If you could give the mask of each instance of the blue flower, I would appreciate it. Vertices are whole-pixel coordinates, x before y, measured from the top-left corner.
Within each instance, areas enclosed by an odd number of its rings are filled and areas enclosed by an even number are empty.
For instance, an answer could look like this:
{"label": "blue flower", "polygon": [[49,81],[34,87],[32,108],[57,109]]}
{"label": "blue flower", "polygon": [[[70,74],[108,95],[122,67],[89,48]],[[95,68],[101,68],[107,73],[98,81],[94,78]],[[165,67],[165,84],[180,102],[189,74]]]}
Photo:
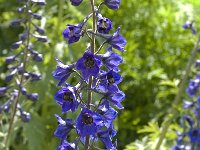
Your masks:
{"label": "blue flower", "polygon": [[106,149],[111,150],[116,150],[116,148],[115,144],[112,143],[112,136],[113,138],[116,134],[116,132],[112,127],[112,126],[106,130],[102,130],[97,133],[99,139],[105,144],[106,148]]}
{"label": "blue flower", "polygon": [[104,0],[105,5],[109,8],[115,10],[119,8],[121,1],[122,0]]}
{"label": "blue flower", "polygon": [[98,113],[93,112],[90,110],[86,108],[83,108],[83,109],[78,117],[77,116],[76,123],[76,128],[79,134],[82,138],[86,136],[86,135],[90,135],[95,136],[97,132],[98,129],[103,126],[103,122],[101,118]]}
{"label": "blue flower", "polygon": [[120,63],[121,64],[123,62],[123,58],[119,55],[118,54],[113,52],[112,49],[112,47],[109,47],[106,52],[105,54],[101,55],[102,56],[102,60],[105,65],[108,69],[109,70],[119,71],[118,67]]}
{"label": "blue flower", "polygon": [[58,59],[56,59],[57,63],[57,65],[56,69],[53,73],[53,77],[58,80],[60,80],[58,84],[58,86],[62,85],[68,78],[71,74],[73,71],[74,66],[73,64],[71,65],[65,65]]}
{"label": "blue flower", "polygon": [[80,38],[82,34],[82,26],[80,25],[72,25],[68,24],[67,26],[68,26],[63,32],[63,37],[67,39],[68,39],[68,43],[71,44],[78,41]]}
{"label": "blue flower", "polygon": [[85,52],[82,58],[81,58],[77,61],[76,66],[77,70],[81,70],[82,71],[82,75],[85,80],[88,80],[89,76],[91,75],[95,77],[98,75],[100,68],[100,67],[102,64],[101,59],[97,56],[93,54],[92,53],[92,52],[88,50],[88,51]]}
{"label": "blue flower", "polygon": [[104,101],[99,107],[97,111],[100,115],[102,118],[104,125],[108,128],[110,127],[113,121],[116,117],[117,115],[117,111],[110,106],[108,101]]}
{"label": "blue flower", "polygon": [[123,109],[124,108],[121,104],[121,100],[122,102],[125,97],[125,94],[121,91],[120,90],[118,91],[113,93],[111,92],[106,93],[105,96],[104,100],[107,101],[111,102],[111,103],[119,109]]}
{"label": "blue flower", "polygon": [[57,150],[77,150],[77,143],[70,143],[65,140],[63,142],[62,141],[60,146],[55,149]]}
{"label": "blue flower", "polygon": [[109,32],[112,28],[112,22],[107,18],[102,17],[99,13],[98,17],[97,28],[98,32],[104,34],[108,34]]}
{"label": "blue flower", "polygon": [[77,100],[76,101],[75,91],[76,93],[76,89],[75,87],[67,86],[69,87],[64,87],[55,94],[54,97],[55,98],[57,103],[62,106],[62,112],[64,113],[70,110],[70,108],[73,113],[76,109],[77,109],[79,104]]}
{"label": "blue flower", "polygon": [[112,36],[108,36],[107,39],[109,44],[114,48],[123,52],[125,51],[124,48],[125,44],[126,46],[126,41],[124,37],[121,36],[119,32],[120,32],[120,27],[119,27]]}
{"label": "blue flower", "polygon": [[194,96],[198,90],[200,85],[200,75],[199,74],[197,75],[195,80],[190,80],[189,85],[186,90],[186,91],[189,95],[190,96]]}
{"label": "blue flower", "polygon": [[192,32],[192,34],[196,34],[197,32],[195,28],[194,27],[194,21],[190,22],[191,21],[187,21],[182,27],[185,29],[190,29]]}
{"label": "blue flower", "polygon": [[191,129],[188,133],[188,135],[192,144],[195,143],[196,143],[200,144],[200,129],[196,128],[195,129]]}
{"label": "blue flower", "polygon": [[56,117],[59,124],[55,132],[54,131],[54,135],[62,140],[65,140],[71,130],[72,128],[73,130],[73,124],[72,119],[68,119],[66,120],[55,114],[55,118]]}
{"label": "blue flower", "polygon": [[112,70],[108,71],[110,72],[105,72],[101,75],[100,80],[100,82],[96,88],[98,91],[105,92],[115,92],[119,90],[117,86],[117,84],[118,84],[122,81],[122,77],[117,73]]}
{"label": "blue flower", "polygon": [[70,0],[72,5],[77,6],[81,4],[83,0]]}

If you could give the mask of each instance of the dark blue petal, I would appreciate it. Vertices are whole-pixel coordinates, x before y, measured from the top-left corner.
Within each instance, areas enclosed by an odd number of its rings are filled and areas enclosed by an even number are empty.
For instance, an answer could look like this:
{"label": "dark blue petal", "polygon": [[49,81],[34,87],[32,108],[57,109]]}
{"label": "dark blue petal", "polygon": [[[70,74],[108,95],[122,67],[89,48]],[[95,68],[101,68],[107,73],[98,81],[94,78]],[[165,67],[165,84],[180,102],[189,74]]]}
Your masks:
{"label": "dark blue petal", "polygon": [[108,38],[108,43],[114,48],[123,52],[125,51],[124,48],[125,44],[126,46],[126,41],[124,37],[123,37],[119,34],[120,30],[120,27],[119,27],[112,36]]}

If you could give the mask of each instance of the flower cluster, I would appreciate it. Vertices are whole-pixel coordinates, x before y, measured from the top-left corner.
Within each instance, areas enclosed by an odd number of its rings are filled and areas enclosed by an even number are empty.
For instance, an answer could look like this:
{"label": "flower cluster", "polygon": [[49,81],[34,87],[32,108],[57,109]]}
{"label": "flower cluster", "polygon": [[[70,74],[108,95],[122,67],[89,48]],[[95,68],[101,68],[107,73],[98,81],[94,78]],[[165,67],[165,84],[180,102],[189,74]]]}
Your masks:
{"label": "flower cluster", "polygon": [[[31,72],[27,70],[28,66],[31,61],[39,62],[43,61],[43,57],[40,53],[35,50],[33,41],[47,42],[47,37],[43,35],[45,34],[45,30],[41,27],[36,24],[42,19],[42,15],[36,12],[33,12],[33,7],[36,7],[36,5],[42,6],[46,4],[45,0],[22,0],[17,1],[20,3],[22,7],[18,8],[17,11],[24,18],[16,19],[11,22],[11,26],[20,26],[24,28],[23,33],[19,34],[19,40],[11,45],[12,52],[11,50],[12,55],[5,58],[5,63],[7,64],[9,73],[5,78],[7,85],[0,88],[0,97],[4,97],[2,98],[8,100],[0,106],[0,113],[7,112],[12,114],[11,119],[9,125],[11,129],[13,123],[13,119],[16,115],[20,117],[23,122],[29,122],[30,118],[30,113],[23,110],[21,103],[22,103],[21,99],[26,99],[35,102],[38,100],[38,93],[29,93],[26,89],[27,82],[33,82],[37,81],[41,79],[41,75],[35,72]],[[10,111],[12,104],[14,109]]]}
{"label": "flower cluster", "polygon": [[[183,133],[178,132],[177,134],[178,136],[177,145],[176,145],[171,149],[176,150],[199,150],[200,148],[200,128],[199,124],[200,120],[200,98],[199,94],[200,82],[200,75],[198,72],[195,79],[189,81],[189,84],[187,88],[186,87],[186,92],[189,97],[192,100],[183,100],[184,104],[183,108],[189,113],[191,114],[189,115],[185,115],[182,120],[181,126],[183,127]],[[184,29],[190,29],[194,35],[195,33],[196,35],[196,31],[193,26],[193,25],[186,22],[183,26]],[[195,65],[194,65],[198,71],[199,65],[200,60],[196,60]],[[186,121],[187,123],[187,124],[185,123]]]}
{"label": "flower cluster", "polygon": [[[86,149],[96,149],[95,143],[98,141],[102,142],[108,150],[112,150],[116,149],[117,142],[111,139],[117,134],[113,127],[113,121],[117,116],[117,112],[114,108],[123,109],[121,102],[125,98],[125,94],[118,88],[118,85],[122,80],[118,67],[122,62],[123,60],[121,56],[112,49],[115,49],[124,52],[124,46],[126,45],[126,41],[120,33],[120,27],[113,34],[109,34],[112,28],[112,24],[111,20],[101,15],[100,10],[100,6],[105,5],[109,8],[114,10],[119,8],[121,1],[119,0],[105,0],[96,8],[94,2],[95,1],[91,0],[91,5],[93,12],[86,17],[82,22],[76,25],[68,24],[66,28],[63,32],[63,37],[68,41],[68,45],[74,43],[80,40],[82,36],[86,35],[91,40],[91,44],[86,49],[82,57],[72,64],[65,65],[60,60],[56,59],[57,63],[56,69],[53,73],[53,77],[58,81],[58,85],[61,89],[55,93],[54,97],[58,105],[60,105],[63,114],[70,112],[80,112],[75,120],[70,119],[66,119],[58,115],[55,115],[59,124],[54,134],[57,137],[61,140],[60,144],[57,148],[57,150],[70,149],[75,150],[79,148],[79,143],[82,143]],[[72,73],[80,79],[76,85],[70,85],[67,81]],[[92,16],[93,20],[93,29],[88,29],[83,27]],[[76,138],[71,142],[67,141],[67,138],[71,132],[77,134]],[[96,51],[95,38],[100,38],[104,40]],[[81,4],[82,0],[70,0],[72,5],[77,6]],[[105,52],[100,53],[105,45],[107,46]],[[95,93],[95,97],[91,95]]]}

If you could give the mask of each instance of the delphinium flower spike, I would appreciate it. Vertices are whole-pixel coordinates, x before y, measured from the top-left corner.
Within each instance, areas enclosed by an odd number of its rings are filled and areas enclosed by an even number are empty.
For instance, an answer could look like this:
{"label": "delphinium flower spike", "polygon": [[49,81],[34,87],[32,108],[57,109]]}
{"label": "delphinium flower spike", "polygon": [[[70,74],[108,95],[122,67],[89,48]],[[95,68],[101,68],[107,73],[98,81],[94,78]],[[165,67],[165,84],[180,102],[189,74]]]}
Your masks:
{"label": "delphinium flower spike", "polygon": [[[116,134],[113,123],[118,113],[115,109],[122,109],[124,108],[121,103],[124,99],[125,95],[118,87],[122,80],[118,67],[123,61],[122,56],[115,52],[115,49],[125,53],[124,48],[126,44],[125,38],[119,33],[120,27],[112,34],[112,24],[111,20],[103,16],[100,12],[100,6],[105,5],[111,9],[118,9],[121,2],[120,0],[105,0],[96,7],[94,0],[90,0],[90,2],[92,13],[90,14],[77,25],[68,24],[62,35],[69,45],[79,41],[84,37],[88,38],[89,36],[90,43],[83,54],[83,56],[71,64],[64,64],[58,59],[56,59],[57,63],[56,71],[53,71],[53,76],[58,82],[57,86],[61,89],[57,91],[54,96],[56,102],[61,108],[62,114],[68,113],[69,111],[73,112],[79,112],[78,116],[74,120],[55,115],[59,124],[54,134],[56,137],[60,138],[61,141],[56,150],[66,149],[70,149],[74,150],[79,149],[98,149],[95,142],[99,141],[103,143],[105,148],[109,150],[113,150],[117,149],[117,142],[112,139]],[[77,75],[77,84],[71,85],[66,81],[72,74]],[[67,137],[72,132],[77,135],[75,140],[67,141]],[[81,4],[82,0],[70,0],[72,5],[77,6]],[[93,24],[92,29],[88,29],[88,26],[85,25],[89,19],[92,19]],[[95,38],[100,38],[104,40],[104,43],[99,43],[100,47],[95,44],[98,40]],[[80,142],[84,146],[80,147]],[[94,98],[93,94],[97,95]]]}
{"label": "delphinium flower spike", "polygon": [[[22,7],[18,8],[17,11],[23,18],[14,20],[11,22],[11,26],[21,26],[24,28],[23,32],[19,34],[19,40],[11,45],[11,49],[16,49],[15,51],[11,51],[12,55],[5,58],[5,63],[7,63],[9,72],[5,79],[8,85],[0,88],[0,96],[7,101],[0,105],[0,113],[4,111],[10,115],[8,123],[8,129],[7,133],[5,137],[5,144],[4,142],[5,149],[9,149],[9,143],[12,130],[15,118],[17,116],[24,122],[29,122],[31,118],[30,113],[25,111],[23,108],[22,102],[29,100],[33,102],[37,101],[39,97],[37,93],[33,93],[29,92],[26,88],[28,82],[33,82],[37,81],[41,79],[41,75],[32,71],[27,69],[31,61],[37,62],[41,62],[43,59],[43,55],[36,51],[34,47],[34,43],[38,41],[41,42],[47,42],[47,38],[48,37],[44,36],[45,30],[41,27],[37,25],[38,20],[42,20],[42,15],[36,12],[32,11],[36,9],[32,7],[42,6],[46,4],[45,0],[24,0],[22,1],[18,1]],[[16,52],[16,54],[13,53]]]}
{"label": "delphinium flower spike", "polygon": [[[195,79],[189,81],[189,84],[187,88],[186,87],[186,92],[189,98],[186,101],[184,98],[183,102],[184,104],[183,109],[186,111],[187,115],[185,115],[182,119],[181,126],[183,129],[183,131],[184,132],[176,134],[178,135],[177,144],[171,149],[176,150],[199,150],[200,148],[200,98],[199,94],[200,86],[200,74],[198,73],[195,78]],[[184,29],[189,29],[191,30],[193,34],[196,34],[197,33],[195,28],[193,27],[193,23],[186,22],[183,26]],[[199,70],[198,60],[197,60],[194,65],[197,71]],[[198,39],[198,43],[199,43],[200,39],[199,37]],[[198,44],[197,46],[196,48],[198,48]]]}

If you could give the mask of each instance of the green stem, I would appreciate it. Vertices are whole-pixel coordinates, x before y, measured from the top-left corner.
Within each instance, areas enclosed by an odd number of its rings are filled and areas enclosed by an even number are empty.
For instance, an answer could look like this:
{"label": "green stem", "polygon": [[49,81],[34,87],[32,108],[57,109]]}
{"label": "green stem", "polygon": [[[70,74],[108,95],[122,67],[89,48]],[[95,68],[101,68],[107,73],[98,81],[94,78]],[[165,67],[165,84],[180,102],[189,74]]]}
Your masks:
{"label": "green stem", "polygon": [[198,46],[200,42],[200,38],[198,38],[198,40],[195,45],[191,53],[189,60],[185,69],[185,71],[181,79],[182,79],[179,87],[178,92],[176,95],[175,99],[174,100],[173,106],[170,110],[170,112],[171,112],[169,116],[166,120],[163,127],[157,144],[155,148],[155,150],[160,150],[160,147],[164,139],[170,125],[173,119],[178,112],[177,109],[177,107],[180,102],[181,98],[184,93],[185,85],[191,69],[191,67],[195,59],[196,54],[198,51]]}
{"label": "green stem", "polygon": [[[5,150],[8,150],[9,149],[9,145],[8,143],[10,135],[11,134],[14,121],[14,120],[16,113],[17,109],[17,105],[19,101],[21,95],[21,91],[19,90],[18,89],[18,94],[14,102],[14,106],[12,107],[14,107],[13,112],[11,116],[11,121],[10,119],[9,125],[8,132],[5,138]],[[27,39],[26,48],[24,48],[24,52],[23,63],[22,61],[23,65],[23,70],[25,70],[27,61],[28,52],[28,48],[30,40],[30,30],[31,22],[31,18],[28,12],[28,9],[27,12],[28,21],[27,30]],[[24,84],[23,83],[24,78],[24,74],[21,75],[19,86],[20,85]],[[30,8],[30,3],[28,0],[27,4],[27,8]]]}
{"label": "green stem", "polygon": [[[93,32],[96,32],[96,18],[95,5],[94,0],[90,0],[91,6],[93,17],[93,28],[92,26]],[[91,51],[94,55],[95,51],[95,35],[93,34],[91,38],[92,38],[91,41]],[[89,110],[90,108],[90,104],[92,101],[92,91],[90,90],[88,90],[87,96],[88,94],[88,99],[87,103]],[[84,149],[87,150],[89,149],[90,141],[90,135],[87,135],[86,138],[85,145]],[[92,76],[90,76],[88,84],[88,89],[91,89],[92,88],[92,84],[93,80]]]}

